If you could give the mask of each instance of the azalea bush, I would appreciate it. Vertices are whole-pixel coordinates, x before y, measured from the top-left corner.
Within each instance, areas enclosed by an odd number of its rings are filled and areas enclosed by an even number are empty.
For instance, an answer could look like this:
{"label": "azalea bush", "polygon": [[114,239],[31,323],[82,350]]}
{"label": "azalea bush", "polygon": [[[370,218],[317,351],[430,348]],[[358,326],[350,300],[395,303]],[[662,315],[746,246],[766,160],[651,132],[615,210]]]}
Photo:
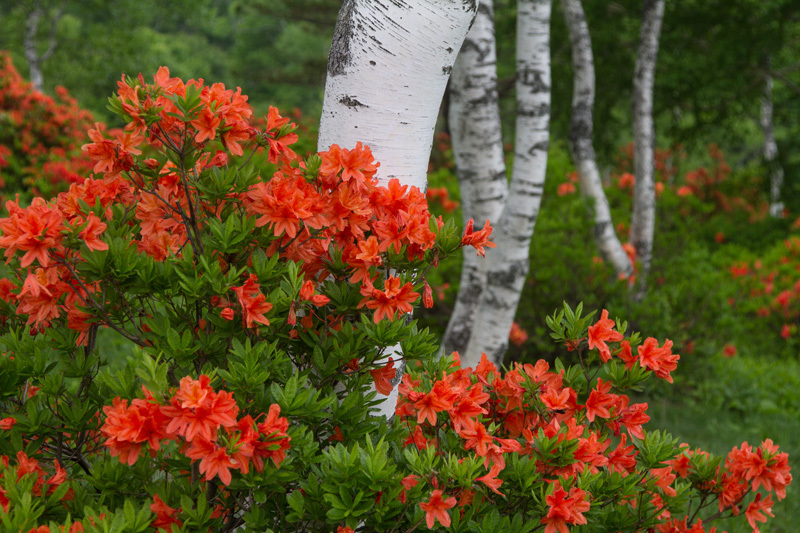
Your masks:
{"label": "azalea bush", "polygon": [[428,269],[467,244],[480,254],[491,244],[489,223],[479,232],[431,217],[423,193],[393,180],[379,184],[379,166],[367,146],[338,147],[303,159],[293,151],[294,125],[271,108],[261,129],[253,127],[247,97],[222,85],[174,78],[162,67],[151,82],[124,76],[110,105],[128,124],[111,136],[95,126],[83,148],[95,174],[51,200],[7,201],[0,242],[6,261],[0,283],[0,523],[2,531],[236,531],[409,532],[417,530],[566,532],[575,525],[615,531],[713,531],[712,520],[736,516],[754,527],[768,517],[791,481],[787,457],[769,439],[756,446],[743,443],[723,459],[680,444],[664,432],[646,430],[647,405],[627,396],[653,378],[670,381],[680,358],[670,342],[628,333],[627,324],[566,307],[547,319],[551,334],[565,357],[553,363],[517,364],[503,373],[484,359],[476,369],[461,368],[457,354],[439,358],[434,336],[410,319],[415,304],[433,305]]}
{"label": "azalea bush", "polygon": [[0,185],[6,197],[13,197],[15,193],[21,193],[29,200],[32,195],[49,197],[67,188],[69,184],[83,182],[92,165],[92,160],[80,151],[80,146],[84,141],[87,128],[92,124],[92,114],[80,108],[64,87],[58,87],[54,98],[34,89],[32,85],[24,80],[15,68],[8,53],[0,50]]}

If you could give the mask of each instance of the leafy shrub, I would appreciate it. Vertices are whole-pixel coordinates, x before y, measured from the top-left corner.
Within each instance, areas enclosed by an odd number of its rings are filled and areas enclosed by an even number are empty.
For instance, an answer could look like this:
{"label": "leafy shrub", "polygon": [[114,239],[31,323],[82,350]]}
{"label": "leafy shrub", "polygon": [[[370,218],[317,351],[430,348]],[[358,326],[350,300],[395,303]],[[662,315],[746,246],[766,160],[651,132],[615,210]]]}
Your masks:
{"label": "leafy shrub", "polygon": [[[349,532],[434,530],[469,531],[563,531],[581,524],[615,530],[703,531],[710,520],[741,514],[752,525],[770,515],[774,497],[782,499],[791,480],[787,457],[768,438],[757,448],[744,443],[724,459],[681,446],[665,432],[645,431],[647,404],[633,404],[626,391],[638,391],[653,375],[670,382],[679,358],[669,340],[643,339],[603,311],[599,320],[567,306],[546,319],[553,339],[572,353],[573,362],[518,364],[504,374],[484,359],[476,369],[461,369],[457,355],[437,359],[433,336],[406,318],[418,300],[432,304],[427,267],[468,243],[479,249],[489,244],[489,231],[457,233],[454,224],[430,217],[423,194],[394,180],[381,187],[369,147],[338,148],[302,159],[289,147],[296,139],[292,124],[272,108],[261,131],[252,127],[246,97],[219,84],[173,78],[162,67],[151,84],[124,76],[111,105],[129,124],[109,137],[95,127],[84,150],[93,160],[95,175],[49,201],[8,202],[0,242],[9,264],[0,285],[0,524],[9,531],[300,530]],[[125,361],[114,360],[97,344],[100,328],[111,328],[128,349]],[[247,162],[255,149],[270,165],[254,167]],[[388,404],[392,420],[374,413]],[[394,390],[403,373],[396,410]]]}

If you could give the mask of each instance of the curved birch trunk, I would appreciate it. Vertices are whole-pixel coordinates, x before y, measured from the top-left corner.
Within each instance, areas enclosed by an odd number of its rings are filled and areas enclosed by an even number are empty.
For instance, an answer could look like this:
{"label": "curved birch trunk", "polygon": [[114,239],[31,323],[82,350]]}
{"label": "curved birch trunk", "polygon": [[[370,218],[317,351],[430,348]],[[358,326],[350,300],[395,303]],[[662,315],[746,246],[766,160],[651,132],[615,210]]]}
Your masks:
{"label": "curved birch trunk", "polygon": [[771,58],[768,54],[765,62],[766,70],[764,78],[764,86],[761,104],[761,110],[760,123],[764,137],[763,142],[763,156],[768,168],[770,188],[770,203],[769,212],[772,217],[783,217],[784,204],[781,200],[781,192],[784,176],[783,169],[778,161],[778,150],[774,134],[772,93],[773,89],[773,80],[770,73],[771,67]]}
{"label": "curved birch trunk", "polygon": [[[465,224],[471,217],[475,220],[477,231],[487,219],[495,223],[500,217],[508,189],[502,142],[502,135],[497,93],[496,50],[492,0],[483,0],[478,7],[478,12],[454,65],[449,87],[449,108],[448,119],[460,192],[462,213]],[[480,260],[472,247],[463,248],[463,261],[458,296],[442,342],[445,353],[456,351],[464,353],[473,330],[474,318],[486,281],[486,261]]]}
{"label": "curved birch trunk", "polygon": [[655,132],[653,118],[653,90],[660,32],[664,11],[664,0],[644,0],[639,42],[633,84],[633,122],[635,187],[634,185],[633,207],[629,239],[635,248],[641,269],[634,298],[640,301],[646,290],[646,278],[649,272],[651,263],[655,225],[656,206],[654,172]]}
{"label": "curved birch trunk", "polygon": [[[424,191],[427,183],[427,170],[435,123],[444,91],[457,54],[473,20],[477,8],[475,0],[393,0],[385,2],[366,0],[345,0],[338,16],[329,58],[318,144],[319,151],[327,150],[333,144],[351,148],[359,141],[370,146],[375,157],[381,164],[377,176],[383,185],[393,178]],[[397,399],[397,390],[402,374],[402,364],[394,380],[392,393],[381,402],[378,414],[392,418]],[[399,345],[385,355],[387,359],[399,351]]]}
{"label": "curved birch trunk", "polygon": [[427,168],[439,106],[456,57],[476,12],[476,0],[395,0],[384,2],[365,0],[345,0],[339,13],[330,52],[318,143],[319,150],[327,150],[333,143],[352,148],[359,140],[370,147],[375,157],[381,164],[377,176],[382,185],[394,177],[425,192],[427,181]]}
{"label": "curved birch trunk", "polygon": [[616,272],[629,277],[633,272],[632,266],[616,235],[610,213],[609,205],[605,195],[597,166],[592,141],[595,77],[590,35],[584,12],[580,0],[561,0],[562,7],[571,43],[574,80],[571,121],[569,134],[572,157],[580,179],[581,190],[583,197],[593,202],[595,224],[594,229],[594,239],[603,258],[611,263]]}
{"label": "curved birch trunk", "polygon": [[529,256],[530,244],[538,214],[544,187],[548,151],[551,90],[550,55],[550,36],[551,0],[518,0],[516,83],[517,105],[515,155],[508,195],[494,235],[497,248],[487,255],[487,280],[475,318],[475,324],[479,327],[471,337],[467,350],[462,359],[465,366],[477,366],[483,352],[496,364],[501,364],[508,345],[508,337],[529,268]]}

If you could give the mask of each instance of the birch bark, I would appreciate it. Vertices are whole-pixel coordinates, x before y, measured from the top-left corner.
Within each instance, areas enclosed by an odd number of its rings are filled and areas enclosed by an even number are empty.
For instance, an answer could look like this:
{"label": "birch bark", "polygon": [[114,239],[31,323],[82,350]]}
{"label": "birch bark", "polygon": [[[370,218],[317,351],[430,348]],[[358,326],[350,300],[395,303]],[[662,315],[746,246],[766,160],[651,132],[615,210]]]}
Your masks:
{"label": "birch bark", "polygon": [[518,0],[517,33],[516,88],[517,108],[514,161],[507,199],[493,235],[497,248],[487,255],[487,268],[486,283],[475,318],[475,329],[463,358],[465,366],[477,366],[483,352],[496,364],[501,363],[508,345],[508,337],[529,268],[530,244],[542,199],[547,163],[551,91],[550,52],[550,25],[552,0]]}
{"label": "birch bark", "polygon": [[[462,212],[465,224],[472,217],[478,230],[487,219],[495,223],[500,217],[508,189],[502,142],[502,134],[498,103],[493,4],[492,0],[483,0],[479,5],[476,18],[462,46],[454,66],[449,87],[449,108],[448,119],[460,192]],[[474,319],[486,281],[486,261],[480,261],[473,248],[464,248],[461,277],[455,306],[442,341],[445,353],[457,352],[464,354],[473,329]]]}
{"label": "birch bark", "polygon": [[764,88],[761,103],[761,110],[760,123],[764,137],[763,142],[763,156],[768,169],[770,188],[770,205],[769,209],[771,217],[783,217],[784,205],[781,199],[781,191],[783,184],[784,174],[783,169],[778,161],[778,149],[774,134],[773,113],[773,101],[772,97],[773,87],[773,79],[770,73],[771,69],[771,58],[768,54],[765,63]]}
{"label": "birch bark", "polygon": [[30,80],[36,90],[43,92],[43,75],[41,67],[42,63],[48,59],[54,51],[57,44],[56,37],[56,29],[63,12],[63,1],[54,15],[51,24],[48,47],[44,53],[39,55],[37,50],[36,41],[39,23],[43,13],[40,0],[36,0],[26,22],[26,29],[24,37],[24,53],[29,66],[29,74]]}
{"label": "birch bark", "polygon": [[365,0],[345,0],[339,14],[330,52],[318,143],[319,150],[327,150],[331,145],[354,146],[358,140],[370,146],[374,155],[381,165],[377,175],[383,185],[393,178],[424,191],[427,183],[426,175],[434,128],[443,93],[459,50],[476,12],[476,0],[395,0],[384,2]]}
{"label": "birch bark", "polygon": [[651,264],[656,215],[655,206],[654,158],[655,142],[655,132],[653,118],[653,90],[660,33],[664,11],[664,0],[643,0],[642,21],[633,84],[633,126],[634,148],[634,168],[635,180],[632,215],[629,240],[635,248],[641,269],[634,297],[641,300],[646,290],[646,279]]}
{"label": "birch bark", "polygon": [[573,161],[580,179],[582,196],[593,203],[595,225],[594,230],[594,238],[602,257],[610,263],[618,274],[629,276],[634,272],[632,266],[616,235],[610,213],[609,203],[605,195],[596,162],[592,141],[594,96],[595,92],[595,77],[590,34],[583,9],[580,0],[561,0],[562,7],[571,43],[574,78],[571,119],[569,137]]}
{"label": "birch bark", "polygon": [[[403,184],[426,190],[428,163],[436,118],[445,88],[458,52],[474,18],[477,9],[476,0],[394,0],[383,2],[368,0],[345,0],[338,16],[329,58],[318,144],[319,151],[327,150],[333,144],[351,148],[359,141],[370,146],[375,157],[381,164],[377,177],[383,185],[395,177]],[[380,416],[393,417],[402,370],[402,364],[395,378],[392,392],[378,407]],[[385,357],[396,355],[399,347]]]}

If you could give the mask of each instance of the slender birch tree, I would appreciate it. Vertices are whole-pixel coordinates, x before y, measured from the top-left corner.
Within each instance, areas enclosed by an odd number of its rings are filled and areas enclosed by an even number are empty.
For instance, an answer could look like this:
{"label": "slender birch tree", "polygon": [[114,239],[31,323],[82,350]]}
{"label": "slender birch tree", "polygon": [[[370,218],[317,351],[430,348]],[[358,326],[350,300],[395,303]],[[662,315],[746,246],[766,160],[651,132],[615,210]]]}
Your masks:
{"label": "slender birch tree", "polygon": [[41,67],[42,63],[48,59],[54,52],[57,44],[56,35],[57,24],[63,13],[63,2],[60,4],[52,18],[51,22],[51,26],[49,34],[48,47],[44,53],[39,54],[37,47],[37,36],[40,19],[42,18],[43,10],[40,0],[35,0],[33,7],[27,18],[24,39],[24,48],[25,56],[29,66],[29,70],[30,80],[36,90],[43,92],[43,75]]}
{"label": "slender birch tree", "polygon": [[[367,0],[345,0],[338,16],[329,58],[318,144],[318,150],[324,151],[334,144],[350,148],[360,141],[369,146],[380,165],[377,179],[384,184],[394,177],[403,184],[426,190],[428,164],[435,124],[443,94],[455,60],[476,13],[476,0],[393,0],[389,3]],[[379,405],[380,415],[393,416],[397,398],[397,389],[403,370],[401,365],[393,382],[393,392]]]}
{"label": "slender birch tree", "polygon": [[494,233],[497,248],[487,255],[487,269],[486,282],[474,320],[476,326],[463,358],[465,365],[477,365],[483,352],[492,362],[501,363],[508,345],[508,337],[529,268],[530,243],[538,215],[544,188],[548,152],[551,90],[550,55],[550,25],[552,0],[519,0],[517,18],[516,98],[517,102],[514,161],[508,195]]}
{"label": "slender birch tree", "polygon": [[[479,228],[487,219],[495,223],[500,217],[508,188],[502,141],[502,134],[498,102],[493,0],[482,0],[474,22],[457,57],[449,85],[449,106],[448,119],[459,186],[464,224],[472,217]],[[473,249],[464,247],[462,269],[458,294],[442,343],[446,354],[455,351],[464,353],[473,330],[474,318],[486,281],[486,261],[481,261]]]}
{"label": "slender birch tree", "polygon": [[592,140],[595,85],[595,74],[590,34],[583,9],[580,0],[560,0],[568,31],[572,50],[573,84],[572,111],[569,134],[570,148],[574,164],[578,173],[583,197],[592,202],[594,213],[594,239],[603,258],[611,263],[617,273],[627,277],[633,273],[633,267],[616,234],[612,220],[608,201],[605,195],[596,162]]}
{"label": "slender birch tree", "polygon": [[761,105],[760,123],[763,134],[763,156],[768,169],[770,189],[770,203],[769,212],[772,217],[783,217],[784,204],[781,200],[781,192],[784,176],[783,169],[778,160],[778,149],[774,134],[773,113],[773,79],[771,73],[771,56],[767,55],[765,62],[764,84]]}
{"label": "slender birch tree", "polygon": [[635,181],[629,241],[634,245],[641,269],[634,298],[640,300],[646,291],[646,280],[651,264],[655,224],[656,208],[654,170],[655,132],[653,118],[653,91],[660,33],[664,11],[664,0],[644,0],[639,41],[633,84],[633,115],[634,167]]}

